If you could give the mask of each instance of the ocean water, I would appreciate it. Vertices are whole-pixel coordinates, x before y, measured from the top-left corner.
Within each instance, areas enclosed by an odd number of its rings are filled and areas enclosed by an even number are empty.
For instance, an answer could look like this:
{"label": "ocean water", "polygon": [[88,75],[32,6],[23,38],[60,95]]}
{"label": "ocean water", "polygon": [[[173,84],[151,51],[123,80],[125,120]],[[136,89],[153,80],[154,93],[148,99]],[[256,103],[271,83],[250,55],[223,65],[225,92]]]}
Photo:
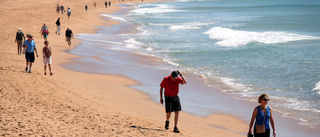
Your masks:
{"label": "ocean water", "polygon": [[[154,67],[154,69],[169,70],[178,68],[182,71],[192,73],[201,77],[207,86],[218,88],[223,92],[238,99],[256,102],[259,95],[267,93],[270,99],[269,105],[273,107],[276,111],[281,113],[282,117],[298,120],[301,125],[316,129],[320,129],[320,8],[320,0],[315,0],[196,0],[182,0],[173,2],[157,3],[143,3],[122,5],[126,10],[116,14],[101,14],[106,18],[116,20],[125,25],[118,29],[116,25],[111,29],[102,29],[96,34],[80,34],[79,38],[89,42],[104,46],[101,50],[95,51],[97,55],[105,55],[104,49],[126,52],[153,57],[167,65],[163,67]],[[110,34],[116,31],[129,31],[133,33],[122,33],[116,36]],[[102,60],[108,57],[99,56]],[[72,53],[82,52],[76,50]],[[121,62],[121,66],[127,62]],[[89,59],[92,63],[94,60]]]}
{"label": "ocean water", "polygon": [[137,29],[141,32],[130,36],[127,46],[135,49],[143,54],[154,55],[159,57],[166,62],[183,68],[201,76],[209,86],[218,87],[224,92],[238,98],[256,102],[258,96],[263,93],[267,93],[270,97],[274,109],[281,112],[283,116],[299,120],[301,124],[318,129],[320,125],[320,26],[320,1],[315,0],[204,0],[184,0],[176,2],[144,4],[138,6],[124,18],[140,25]]}

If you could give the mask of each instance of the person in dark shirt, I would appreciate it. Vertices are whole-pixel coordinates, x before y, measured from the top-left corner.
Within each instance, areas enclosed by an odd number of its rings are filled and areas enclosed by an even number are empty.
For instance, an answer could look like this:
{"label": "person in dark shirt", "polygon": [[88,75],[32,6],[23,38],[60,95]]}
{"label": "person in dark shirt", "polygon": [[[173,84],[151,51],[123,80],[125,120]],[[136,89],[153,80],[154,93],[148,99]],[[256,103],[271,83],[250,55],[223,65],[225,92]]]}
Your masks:
{"label": "person in dark shirt", "polygon": [[62,5],[60,6],[61,14],[65,13],[64,12],[64,6]]}
{"label": "person in dark shirt", "polygon": [[21,28],[19,28],[17,34],[16,32],[16,37],[15,42],[17,43],[18,49],[18,55],[21,55],[22,53],[22,44],[25,39],[24,33],[23,33]]}
{"label": "person in dark shirt", "polygon": [[60,34],[61,28],[60,24],[61,26],[60,22],[60,18],[58,18],[58,20],[56,22],[57,28],[58,28],[56,32],[55,31],[56,35],[58,33],[59,36]]}
{"label": "person in dark shirt", "polygon": [[71,31],[68,27],[65,34],[66,38],[67,43],[68,41],[69,48],[71,48],[71,38],[73,38],[73,36],[72,29]]}

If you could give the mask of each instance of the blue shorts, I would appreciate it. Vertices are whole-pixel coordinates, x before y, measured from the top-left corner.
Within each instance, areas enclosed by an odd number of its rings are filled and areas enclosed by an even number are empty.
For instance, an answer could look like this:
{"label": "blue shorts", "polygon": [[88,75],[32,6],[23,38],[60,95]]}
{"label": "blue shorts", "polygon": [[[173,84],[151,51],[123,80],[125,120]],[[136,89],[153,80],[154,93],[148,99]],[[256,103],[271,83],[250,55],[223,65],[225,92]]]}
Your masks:
{"label": "blue shorts", "polygon": [[166,113],[171,112],[177,111],[181,111],[181,105],[180,100],[178,95],[173,97],[167,96],[165,96],[165,101]]}
{"label": "blue shorts", "polygon": [[26,60],[26,62],[32,62],[33,63],[35,59],[35,57],[34,52],[29,53],[31,52],[26,52],[25,56]]}

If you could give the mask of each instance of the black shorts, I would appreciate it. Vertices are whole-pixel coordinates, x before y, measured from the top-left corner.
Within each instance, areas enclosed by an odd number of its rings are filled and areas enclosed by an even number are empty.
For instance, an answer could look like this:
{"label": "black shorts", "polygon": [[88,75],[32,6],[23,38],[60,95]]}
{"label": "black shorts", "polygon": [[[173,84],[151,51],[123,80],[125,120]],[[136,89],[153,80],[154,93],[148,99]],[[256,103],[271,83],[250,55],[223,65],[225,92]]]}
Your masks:
{"label": "black shorts", "polygon": [[34,52],[29,53],[31,52],[26,52],[25,56],[26,60],[26,62],[32,62],[33,63],[35,59]]}
{"label": "black shorts", "polygon": [[181,105],[180,100],[178,95],[174,97],[166,96],[165,97],[165,101],[166,113],[171,112],[177,111],[181,111]]}

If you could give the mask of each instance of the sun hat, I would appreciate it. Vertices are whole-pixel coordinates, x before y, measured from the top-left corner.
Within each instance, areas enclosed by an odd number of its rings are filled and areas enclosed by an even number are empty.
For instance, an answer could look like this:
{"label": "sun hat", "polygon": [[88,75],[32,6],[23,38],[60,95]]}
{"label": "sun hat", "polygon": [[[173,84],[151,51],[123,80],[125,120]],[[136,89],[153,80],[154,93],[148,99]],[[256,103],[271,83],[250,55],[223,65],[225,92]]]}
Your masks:
{"label": "sun hat", "polygon": [[30,34],[27,34],[26,37],[32,37],[30,38],[34,37]]}
{"label": "sun hat", "polygon": [[17,30],[21,31],[23,29],[20,28]]}

